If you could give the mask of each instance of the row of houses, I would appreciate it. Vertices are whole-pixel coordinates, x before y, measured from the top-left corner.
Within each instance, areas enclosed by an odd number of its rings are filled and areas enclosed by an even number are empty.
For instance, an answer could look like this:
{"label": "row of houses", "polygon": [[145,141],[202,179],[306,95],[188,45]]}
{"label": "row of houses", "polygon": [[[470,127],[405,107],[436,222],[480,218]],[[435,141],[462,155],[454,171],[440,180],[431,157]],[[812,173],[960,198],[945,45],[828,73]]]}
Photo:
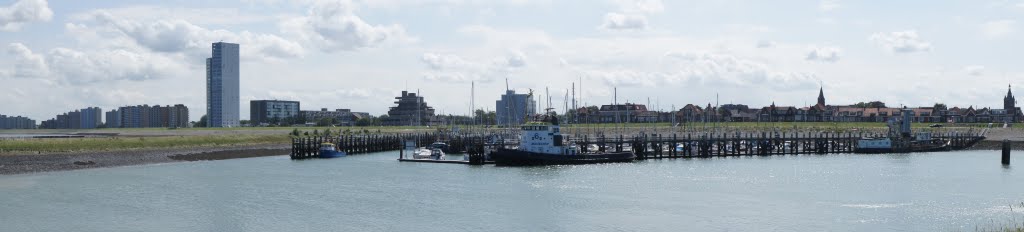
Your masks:
{"label": "row of houses", "polygon": [[[903,108],[879,107],[874,108],[866,107],[844,106],[816,106],[799,108],[790,106],[777,106],[773,105],[757,109],[752,109],[743,105],[728,105],[716,107],[710,105],[703,107],[697,105],[689,104],[673,112],[666,112],[648,111],[644,105],[634,104],[623,105],[604,105],[598,108],[581,108],[576,110],[575,118],[569,120],[580,123],[632,123],[665,122],[685,123],[690,122],[884,122],[894,117],[902,117]],[[914,108],[909,108],[913,122],[926,123],[984,123],[1023,122],[1024,118],[1019,106],[1010,112],[1004,109],[981,108],[977,109],[972,106],[967,108],[920,107]]]}
{"label": "row of houses", "polygon": [[[823,89],[818,92],[817,104],[808,107],[778,106],[773,102],[771,105],[757,109],[740,104],[728,104],[720,106],[688,104],[681,108],[672,112],[663,112],[649,111],[646,106],[639,104],[618,104],[579,108],[572,113],[570,121],[584,123],[669,122],[683,123],[692,122],[884,122],[894,117],[903,117],[903,108],[884,107],[885,104],[853,106],[826,105]],[[1024,112],[1017,106],[1012,91],[1008,90],[1003,102],[1003,109],[969,107],[965,108],[957,107],[949,108],[941,104],[930,107],[908,108],[913,122],[928,123],[985,123],[1024,122]]]}

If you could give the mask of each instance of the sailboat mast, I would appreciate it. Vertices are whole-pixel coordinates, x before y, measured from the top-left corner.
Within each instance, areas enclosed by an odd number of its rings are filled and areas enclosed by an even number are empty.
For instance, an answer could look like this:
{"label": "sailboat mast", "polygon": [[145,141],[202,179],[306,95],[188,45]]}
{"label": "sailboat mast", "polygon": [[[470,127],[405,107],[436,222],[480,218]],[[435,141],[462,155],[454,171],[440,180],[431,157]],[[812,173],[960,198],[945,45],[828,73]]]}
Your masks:
{"label": "sailboat mast", "polygon": [[469,115],[472,119],[473,118],[472,124],[476,125],[476,120],[474,115],[475,105],[475,81],[471,81],[471,101]]}

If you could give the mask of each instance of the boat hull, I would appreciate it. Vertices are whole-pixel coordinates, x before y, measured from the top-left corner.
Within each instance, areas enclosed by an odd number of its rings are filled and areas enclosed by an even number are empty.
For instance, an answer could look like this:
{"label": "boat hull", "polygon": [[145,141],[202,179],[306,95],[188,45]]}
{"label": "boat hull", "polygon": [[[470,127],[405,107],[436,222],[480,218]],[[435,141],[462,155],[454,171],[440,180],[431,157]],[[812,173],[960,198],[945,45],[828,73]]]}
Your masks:
{"label": "boat hull", "polygon": [[319,153],[319,158],[332,158],[343,157],[347,155],[347,153],[342,151],[335,151],[325,150],[321,150]]}
{"label": "boat hull", "polygon": [[507,149],[500,149],[490,154],[490,158],[494,161],[496,165],[507,166],[523,166],[546,165],[560,165],[583,164],[629,162],[635,160],[636,156],[633,152],[628,152],[596,153],[590,154],[568,155],[557,155],[522,151]]}

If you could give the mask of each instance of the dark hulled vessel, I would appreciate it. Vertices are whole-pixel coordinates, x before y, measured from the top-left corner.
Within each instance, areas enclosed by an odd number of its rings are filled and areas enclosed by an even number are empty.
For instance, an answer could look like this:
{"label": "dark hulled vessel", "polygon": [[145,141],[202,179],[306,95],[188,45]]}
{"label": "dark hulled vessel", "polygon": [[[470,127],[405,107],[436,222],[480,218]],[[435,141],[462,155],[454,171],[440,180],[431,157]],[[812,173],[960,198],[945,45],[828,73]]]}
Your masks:
{"label": "dark hulled vessel", "polygon": [[561,134],[557,118],[553,116],[549,116],[551,120],[540,123],[530,123],[523,126],[518,149],[499,149],[490,155],[497,165],[515,166],[534,165],[590,164],[595,163],[632,162],[637,156],[632,152],[581,153],[579,147],[573,144],[568,144]]}

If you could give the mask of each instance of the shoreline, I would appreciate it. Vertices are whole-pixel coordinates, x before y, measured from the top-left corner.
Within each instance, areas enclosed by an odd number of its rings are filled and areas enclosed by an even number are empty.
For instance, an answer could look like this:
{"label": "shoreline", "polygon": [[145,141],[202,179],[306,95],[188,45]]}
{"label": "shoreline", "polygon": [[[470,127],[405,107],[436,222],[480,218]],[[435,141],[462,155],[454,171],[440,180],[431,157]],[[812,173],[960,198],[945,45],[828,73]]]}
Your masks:
{"label": "shoreline", "polygon": [[290,152],[290,144],[266,144],[264,145],[247,145],[218,147],[172,148],[93,152],[76,152],[32,154],[0,155],[0,175],[10,175],[45,172],[62,171],[97,168],[141,165],[150,164],[231,159],[286,155]]}
{"label": "shoreline", "polygon": [[[99,168],[143,165],[150,164],[221,160],[286,155],[290,152],[290,145],[272,144],[265,145],[251,145],[216,147],[182,148],[172,148],[93,152],[54,153],[10,155],[0,156],[0,175],[11,175]],[[974,146],[964,150],[971,151],[1001,151],[1002,141],[984,140]],[[1011,141],[1013,151],[1024,151],[1024,141]]]}
{"label": "shoreline", "polygon": [[[969,148],[963,150],[985,150],[1002,151],[1002,142],[1004,141],[998,140],[982,140],[973,146]],[[1011,151],[1024,151],[1024,141],[1010,141],[1011,147]]]}

